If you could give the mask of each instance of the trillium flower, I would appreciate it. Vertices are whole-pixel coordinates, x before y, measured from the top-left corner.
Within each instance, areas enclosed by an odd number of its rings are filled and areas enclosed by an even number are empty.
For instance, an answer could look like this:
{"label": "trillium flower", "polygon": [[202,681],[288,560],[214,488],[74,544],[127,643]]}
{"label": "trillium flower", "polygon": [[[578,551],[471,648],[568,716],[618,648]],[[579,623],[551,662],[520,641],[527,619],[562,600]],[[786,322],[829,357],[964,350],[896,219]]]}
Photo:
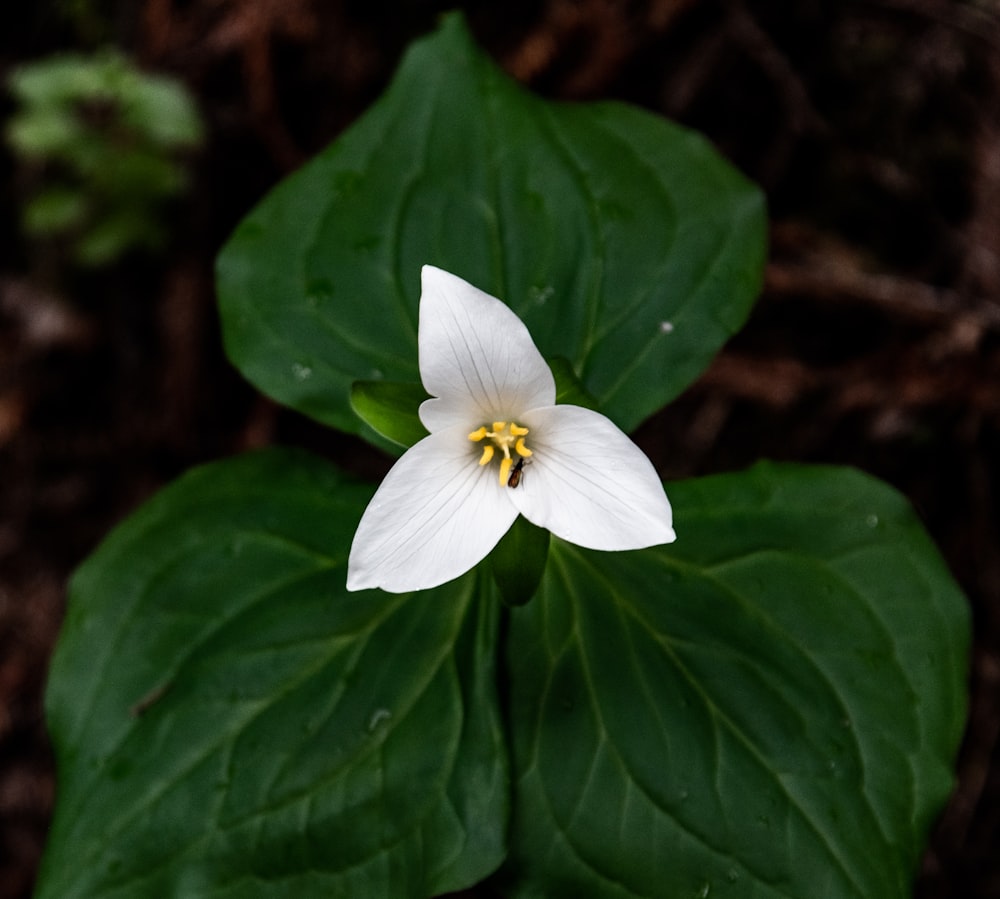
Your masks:
{"label": "trillium flower", "polygon": [[520,515],[565,541],[596,550],[629,550],[674,541],[671,508],[655,469],[639,448],[604,415],[575,405],[556,405],[555,379],[523,323],[504,303],[440,268],[423,266],[418,333],[419,369],[423,386],[432,397],[421,404],[418,415],[430,434],[411,447],[393,466],[366,509],[354,537],[348,564],[347,589],[380,588],[393,593],[432,588],[460,576],[486,557]]}

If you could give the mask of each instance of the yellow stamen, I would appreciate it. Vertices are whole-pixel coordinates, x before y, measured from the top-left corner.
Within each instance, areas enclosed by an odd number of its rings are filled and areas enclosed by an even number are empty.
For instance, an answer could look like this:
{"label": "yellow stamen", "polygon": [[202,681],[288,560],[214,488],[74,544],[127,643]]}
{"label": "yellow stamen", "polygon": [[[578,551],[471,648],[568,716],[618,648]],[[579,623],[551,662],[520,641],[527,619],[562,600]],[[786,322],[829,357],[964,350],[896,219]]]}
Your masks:
{"label": "yellow stamen", "polygon": [[485,425],[468,434],[468,440],[478,443],[488,437],[490,442],[484,445],[478,464],[483,467],[494,459],[498,447],[502,453],[499,470],[499,482],[502,487],[507,485],[515,460],[512,452],[522,459],[530,457],[533,453],[526,445],[525,438],[530,430],[513,422],[493,421],[491,431]]}

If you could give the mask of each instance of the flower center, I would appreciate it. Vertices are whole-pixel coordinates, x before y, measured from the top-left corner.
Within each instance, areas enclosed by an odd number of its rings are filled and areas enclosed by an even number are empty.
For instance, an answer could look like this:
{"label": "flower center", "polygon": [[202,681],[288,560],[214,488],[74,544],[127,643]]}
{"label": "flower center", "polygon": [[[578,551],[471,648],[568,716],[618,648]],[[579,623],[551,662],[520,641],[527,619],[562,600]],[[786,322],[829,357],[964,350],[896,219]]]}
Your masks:
{"label": "flower center", "polygon": [[468,439],[474,442],[481,442],[489,438],[489,442],[485,443],[479,462],[480,466],[485,465],[493,459],[497,448],[501,450],[503,456],[500,462],[499,481],[501,486],[516,486],[517,481],[510,483],[511,469],[515,461],[511,454],[512,449],[519,457],[519,461],[532,455],[532,451],[525,445],[525,436],[529,433],[529,429],[518,425],[514,422],[501,422],[492,422],[492,431],[484,425],[468,435]]}

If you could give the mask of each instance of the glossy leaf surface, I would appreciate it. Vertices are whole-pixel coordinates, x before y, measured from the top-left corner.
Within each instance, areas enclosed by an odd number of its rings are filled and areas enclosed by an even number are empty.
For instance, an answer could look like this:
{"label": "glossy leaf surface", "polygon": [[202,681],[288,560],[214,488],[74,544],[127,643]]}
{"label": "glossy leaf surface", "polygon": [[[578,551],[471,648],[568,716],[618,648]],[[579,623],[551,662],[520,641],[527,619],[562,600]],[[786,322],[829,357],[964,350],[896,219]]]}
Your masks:
{"label": "glossy leaf surface", "polygon": [[419,383],[384,381],[358,381],[352,385],[350,399],[355,414],[378,435],[391,443],[390,449],[396,454],[427,436],[427,430],[421,422],[418,413],[419,405],[429,396]]}
{"label": "glossy leaf surface", "polygon": [[277,187],[239,226],[218,259],[218,285],[227,352],[244,374],[267,394],[334,427],[357,433],[363,430],[348,401],[353,382],[382,379],[417,382],[416,328],[421,265],[436,264],[505,301],[523,318],[544,356],[565,358],[604,413],[628,432],[691,383],[745,318],[759,288],[764,257],[765,219],[761,193],[720,158],[703,138],[645,112],[616,103],[561,105],[537,98],[508,79],[474,44],[460,17],[451,15],[437,32],[412,46],[387,92],[364,116],[312,162]]}
{"label": "glossy leaf surface", "polygon": [[495,605],[479,600],[473,575],[438,590],[410,596],[344,592],[345,568],[351,537],[372,488],[351,482],[316,458],[273,450],[196,469],[157,496],[111,535],[73,579],[67,620],[52,669],[46,704],[59,768],[59,803],[37,895],[43,897],[228,896],[429,896],[470,885],[490,873],[502,860],[508,784],[495,693]]}
{"label": "glossy leaf surface", "polygon": [[[306,455],[275,451],[206,466],[165,490],[114,533],[74,578],[67,622],[52,669],[47,708],[59,762],[59,803],[38,892],[39,897],[435,895],[494,876],[503,896],[716,897],[906,897],[931,823],[951,787],[951,763],[964,723],[969,612],[906,502],[886,486],[850,470],[769,466],[670,486],[680,540],[669,546],[629,553],[592,553],[553,539],[537,595],[498,630],[496,589],[485,573],[421,594],[344,593],[344,565],[353,528],[371,492]],[[496,646],[506,647],[506,670],[496,671]],[[507,828],[508,790],[513,788],[513,820]],[[498,713],[497,686],[509,707]]]}
{"label": "glossy leaf surface", "polygon": [[729,897],[771,899],[902,899],[908,895],[930,824],[952,785],[951,763],[964,723],[968,620],[965,602],[905,502],[889,488],[853,471],[762,465],[748,472],[672,485],[678,535],[676,545],[633,553],[590,553],[553,539],[545,578],[535,601],[514,612],[508,641],[516,791],[511,853],[502,873],[503,895],[541,897]]}

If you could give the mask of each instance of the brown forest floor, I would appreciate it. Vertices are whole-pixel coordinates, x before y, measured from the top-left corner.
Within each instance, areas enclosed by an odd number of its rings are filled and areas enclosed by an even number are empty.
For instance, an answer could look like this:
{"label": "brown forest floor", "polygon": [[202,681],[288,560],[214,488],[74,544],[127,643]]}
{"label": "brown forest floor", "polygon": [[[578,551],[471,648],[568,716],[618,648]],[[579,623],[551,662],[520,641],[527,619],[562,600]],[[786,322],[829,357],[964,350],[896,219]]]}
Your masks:
{"label": "brown forest floor", "polygon": [[[972,602],[975,626],[969,728],[958,760],[959,784],[934,833],[917,888],[918,897],[1000,897],[1000,187],[1000,11],[995,0],[815,0],[790,4],[781,0],[553,0],[538,2],[464,3],[479,39],[511,74],[546,96],[564,99],[620,97],[699,129],[768,193],[774,227],[765,291],[747,327],[679,401],[640,428],[638,439],[666,479],[743,467],[759,457],[856,465],[887,480],[909,496]],[[192,464],[271,442],[303,444],[364,475],[377,475],[386,465],[359,445],[258,398],[222,357],[213,300],[212,258],[234,224],[278,179],[329,142],[379,94],[407,42],[431,27],[444,2],[289,0],[109,0],[72,4],[50,1],[5,8],[0,36],[0,70],[69,46],[87,48],[112,39],[150,68],[174,73],[191,87],[209,124],[210,139],[195,162],[197,187],[175,213],[176,236],[168,252],[98,273],[69,275],[51,250],[26,243],[16,230],[20,171],[0,149],[0,589],[0,899],[28,896],[54,797],[53,765],[40,708],[46,667],[61,621],[66,577],[109,528],[145,498]]]}

